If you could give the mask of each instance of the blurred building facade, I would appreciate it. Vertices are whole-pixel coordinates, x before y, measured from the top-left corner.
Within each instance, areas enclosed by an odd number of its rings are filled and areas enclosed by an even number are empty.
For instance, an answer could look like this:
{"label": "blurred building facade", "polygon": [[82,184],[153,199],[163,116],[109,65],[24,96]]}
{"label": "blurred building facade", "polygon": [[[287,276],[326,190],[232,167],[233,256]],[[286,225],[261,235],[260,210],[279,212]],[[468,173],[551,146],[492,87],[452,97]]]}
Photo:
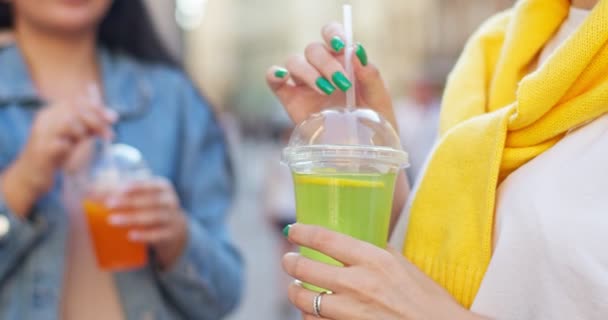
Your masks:
{"label": "blurred building facade", "polygon": [[[289,1],[273,0],[207,0],[202,24],[184,33],[184,58],[191,73],[216,106],[240,113],[245,120],[263,117],[275,109],[274,101],[265,86],[264,75],[267,67],[274,64],[281,64],[290,53],[302,52],[306,44],[320,39],[319,31],[325,23],[341,19],[341,6],[345,1],[309,0],[293,0]],[[352,0],[355,17],[355,33],[357,40],[365,44],[371,58],[380,67],[393,94],[397,97],[404,95],[411,80],[426,74],[441,82],[459,55],[465,41],[480,23],[496,12],[512,5],[513,0],[436,0],[414,1],[390,0]]]}
{"label": "blurred building facade", "polygon": [[[341,5],[347,1],[307,0],[184,0],[168,1],[146,0],[161,34],[173,53],[182,59],[191,75],[216,107],[238,113],[246,121],[265,117],[276,109],[276,104],[266,88],[264,81],[265,68],[274,64],[281,64],[290,53],[302,52],[306,44],[320,39],[319,31],[325,23],[341,19]],[[513,0],[423,0],[413,1],[391,0],[350,0],[354,8],[355,32],[357,40],[365,44],[373,61],[380,67],[395,98],[403,96],[412,80],[425,76],[439,83],[443,82],[470,34],[489,16],[512,5]],[[184,10],[201,11],[190,13],[196,16],[200,15],[201,20],[182,31],[176,23],[178,7]]]}

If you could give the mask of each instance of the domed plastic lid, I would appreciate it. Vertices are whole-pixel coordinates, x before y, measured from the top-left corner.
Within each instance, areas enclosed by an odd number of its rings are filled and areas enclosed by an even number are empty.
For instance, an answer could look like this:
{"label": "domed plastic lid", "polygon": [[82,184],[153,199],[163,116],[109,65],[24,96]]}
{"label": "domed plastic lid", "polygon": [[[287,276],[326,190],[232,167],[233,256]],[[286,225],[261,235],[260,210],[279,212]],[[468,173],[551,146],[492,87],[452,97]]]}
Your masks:
{"label": "domed plastic lid", "polygon": [[91,174],[92,182],[97,188],[112,187],[126,182],[150,177],[151,173],[140,151],[134,147],[124,144],[113,144],[100,152],[92,168]]}
{"label": "domed plastic lid", "polygon": [[288,146],[283,153],[283,162],[293,168],[298,166],[321,162],[334,161],[363,163],[379,163],[397,168],[403,168],[408,166],[408,155],[402,148],[398,134],[387,120],[376,112],[370,109],[358,109],[334,108],[315,114],[300,124],[293,132]]}

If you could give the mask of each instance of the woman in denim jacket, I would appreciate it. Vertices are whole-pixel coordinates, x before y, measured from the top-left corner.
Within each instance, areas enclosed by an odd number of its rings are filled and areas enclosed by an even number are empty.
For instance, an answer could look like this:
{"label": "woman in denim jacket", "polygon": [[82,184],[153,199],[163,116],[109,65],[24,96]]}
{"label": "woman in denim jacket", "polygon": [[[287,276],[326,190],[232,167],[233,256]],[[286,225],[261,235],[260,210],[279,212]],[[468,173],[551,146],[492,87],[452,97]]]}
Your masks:
{"label": "woman in denim jacket", "polygon": [[[141,0],[43,0],[0,1],[0,28],[11,28],[16,42],[0,50],[0,319],[220,319],[238,304],[242,280],[240,257],[230,241],[225,221],[232,194],[232,179],[223,134],[209,106],[164,50],[154,32]],[[130,229],[130,240],[146,244],[152,253],[150,262],[146,267],[133,271],[110,274],[97,269],[77,201],[66,201],[73,193],[66,178],[92,153],[92,142],[101,136],[139,148],[155,176],[166,178],[130,185],[112,205],[135,212],[130,216],[115,216],[110,222]],[[104,106],[87,106],[82,97],[92,83],[103,90]]]}

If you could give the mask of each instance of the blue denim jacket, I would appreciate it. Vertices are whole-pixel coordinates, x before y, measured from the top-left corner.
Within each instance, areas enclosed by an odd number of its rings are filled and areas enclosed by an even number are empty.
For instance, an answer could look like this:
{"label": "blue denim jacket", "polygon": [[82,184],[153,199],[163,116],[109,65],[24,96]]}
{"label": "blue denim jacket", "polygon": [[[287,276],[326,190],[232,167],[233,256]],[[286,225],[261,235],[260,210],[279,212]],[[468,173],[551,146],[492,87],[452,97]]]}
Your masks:
{"label": "blue denim jacket", "polygon": [[[168,67],[139,63],[125,56],[98,50],[106,101],[121,117],[115,128],[118,142],[134,146],[142,152],[153,172],[171,179],[189,218],[189,241],[183,255],[171,270],[161,273],[152,265],[136,271],[115,274],[115,280],[126,319],[220,319],[237,305],[242,287],[242,260],[230,241],[225,222],[233,191],[232,180],[224,137],[212,112],[187,78],[179,71]],[[66,212],[60,200],[61,179],[45,198],[40,200],[28,221],[19,220],[0,200],[0,219],[4,220],[4,231],[0,236],[0,319],[57,319],[60,314],[68,222]],[[15,158],[26,141],[33,116],[42,105],[37,96],[19,49],[15,45],[0,49],[0,171],[4,170]]]}

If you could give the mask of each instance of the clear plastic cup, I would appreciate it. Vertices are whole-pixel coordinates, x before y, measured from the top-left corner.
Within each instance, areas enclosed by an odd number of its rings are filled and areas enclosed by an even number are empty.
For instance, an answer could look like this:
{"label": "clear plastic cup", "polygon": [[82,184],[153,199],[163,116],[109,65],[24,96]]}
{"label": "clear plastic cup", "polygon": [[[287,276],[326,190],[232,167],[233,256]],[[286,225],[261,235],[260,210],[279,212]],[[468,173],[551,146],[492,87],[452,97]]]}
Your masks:
{"label": "clear plastic cup", "polygon": [[[295,186],[297,217],[299,223],[321,226],[356,238],[383,248],[387,245],[389,226],[396,178],[400,170],[408,165],[408,155],[402,149],[399,137],[388,121],[371,109],[335,108],[313,115],[294,130],[288,146],[283,153],[283,160],[291,169]],[[301,248],[301,253],[311,259],[334,265],[341,265],[338,261],[308,248]],[[304,284],[307,288],[321,292],[325,290],[309,284]]]}
{"label": "clear plastic cup", "polygon": [[[151,174],[141,154],[136,148],[123,144],[115,144],[113,145],[104,145],[92,165],[85,186],[85,195],[82,204],[88,225],[98,265],[102,269],[108,271],[123,271],[140,268],[146,265],[148,261],[147,247],[143,244],[131,242],[128,237],[129,228],[114,226],[109,223],[108,219],[113,212],[106,207],[106,201],[117,193],[127,184],[131,182],[150,178]],[[130,212],[121,212],[122,215]]]}

